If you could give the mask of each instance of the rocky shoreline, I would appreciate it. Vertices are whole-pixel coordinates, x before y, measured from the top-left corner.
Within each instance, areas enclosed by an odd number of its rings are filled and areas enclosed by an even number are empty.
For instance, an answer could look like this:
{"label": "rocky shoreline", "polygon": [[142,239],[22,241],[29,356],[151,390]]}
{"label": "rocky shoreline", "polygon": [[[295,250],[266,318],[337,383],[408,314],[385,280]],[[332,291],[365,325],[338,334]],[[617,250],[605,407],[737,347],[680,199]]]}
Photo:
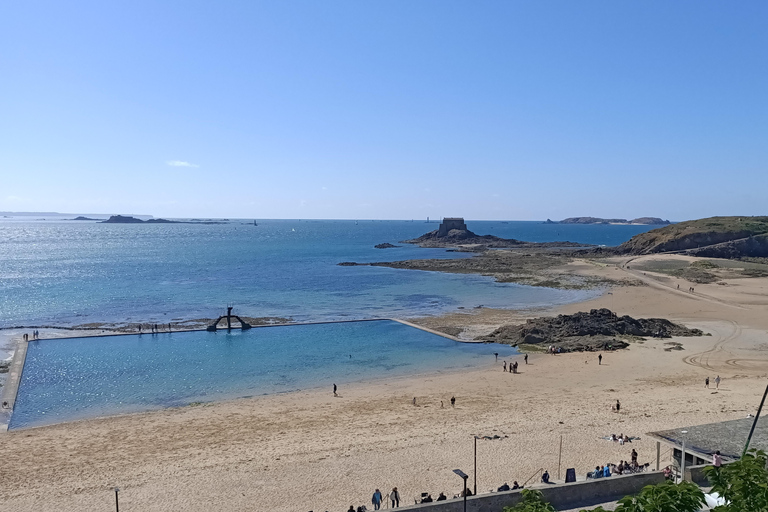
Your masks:
{"label": "rocky shoreline", "polygon": [[524,345],[536,347],[541,350],[551,346],[565,352],[607,350],[623,349],[629,346],[627,339],[635,341],[644,341],[644,337],[663,338],[670,338],[674,336],[705,336],[704,332],[698,329],[691,329],[662,318],[636,319],[626,315],[621,317],[608,309],[602,308],[569,315],[559,315],[555,317],[544,317],[529,319],[521,325],[505,325],[487,335],[476,337],[478,341],[508,344],[514,346]]}

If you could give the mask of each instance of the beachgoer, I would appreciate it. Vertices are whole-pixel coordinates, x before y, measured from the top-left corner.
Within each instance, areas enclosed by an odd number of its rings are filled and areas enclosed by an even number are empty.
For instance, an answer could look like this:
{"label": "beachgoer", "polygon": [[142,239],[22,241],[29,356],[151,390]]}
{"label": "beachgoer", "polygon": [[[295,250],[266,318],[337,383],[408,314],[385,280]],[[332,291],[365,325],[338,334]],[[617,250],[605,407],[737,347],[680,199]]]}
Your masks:
{"label": "beachgoer", "polygon": [[350,507],[347,512],[356,512],[354,506],[352,505],[350,505]]}
{"label": "beachgoer", "polygon": [[412,402],[415,407],[417,405],[416,401],[416,397],[414,397]]}
{"label": "beachgoer", "polygon": [[450,400],[452,408],[453,407],[455,406],[455,402],[456,402],[455,396],[452,396],[451,400]]}
{"label": "beachgoer", "polygon": [[620,411],[621,405],[619,400],[617,398],[616,405],[616,412],[619,413]]}
{"label": "beachgoer", "polygon": [[400,495],[397,489],[397,487],[394,487],[389,496],[392,504],[392,508],[399,507],[400,499]]}
{"label": "beachgoer", "polygon": [[602,354],[599,354],[598,358],[599,364],[600,365],[601,365],[602,359]]}
{"label": "beachgoer", "polygon": [[609,465],[605,465],[603,469],[603,477],[610,477],[611,475],[610,467]]}
{"label": "beachgoer", "polygon": [[638,454],[634,448],[633,447],[631,454],[631,458],[632,462],[636,464],[637,463],[638,455]]}
{"label": "beachgoer", "polygon": [[721,381],[721,379],[719,375],[718,375],[715,380],[716,385],[716,389],[719,389],[719,385]]}
{"label": "beachgoer", "polygon": [[549,478],[550,478],[549,474],[547,470],[545,470],[542,475],[541,478],[541,482],[544,483],[549,483]]}
{"label": "beachgoer", "polygon": [[722,464],[722,460],[721,455],[719,450],[717,450],[713,456],[713,466],[717,468],[719,468]]}
{"label": "beachgoer", "polygon": [[507,364],[505,360],[503,363],[503,371],[506,372],[507,370]]}
{"label": "beachgoer", "polygon": [[706,377],[705,382],[705,388],[709,388],[709,377]]}
{"label": "beachgoer", "polygon": [[334,396],[338,396],[337,393],[337,386],[334,382],[333,387],[333,392]]}
{"label": "beachgoer", "polygon": [[142,332],[142,328],[140,324],[138,327],[138,330],[141,335]]}
{"label": "beachgoer", "polygon": [[434,500],[431,496],[431,494],[426,494],[428,495],[424,498],[422,498],[421,503],[430,503],[434,501]]}
{"label": "beachgoer", "polygon": [[677,284],[677,288],[679,291],[680,286],[681,285]]}
{"label": "beachgoer", "polygon": [[498,355],[499,355],[498,353],[494,353],[495,357],[495,360],[498,361]]}
{"label": "beachgoer", "polygon": [[527,352],[524,356],[524,360],[526,365],[528,364],[528,356]]}
{"label": "beachgoer", "polygon": [[512,486],[512,490],[515,490],[520,488],[520,487],[517,481],[514,481]]}
{"label": "beachgoer", "polygon": [[379,489],[377,488],[373,494],[372,499],[372,503],[374,507],[374,510],[379,510],[381,505],[382,499],[382,495]]}
{"label": "beachgoer", "polygon": [[441,401],[441,408],[444,408],[444,404],[442,400]]}
{"label": "beachgoer", "polygon": [[442,492],[441,492],[436,500],[437,501],[445,501],[447,498],[447,496]]}
{"label": "beachgoer", "polygon": [[510,487],[508,483],[504,483],[502,486],[498,487],[497,491],[499,492],[508,491],[510,490]]}
{"label": "beachgoer", "polygon": [[670,467],[668,466],[666,466],[663,471],[663,474],[665,479],[670,480],[672,475],[672,472]]}

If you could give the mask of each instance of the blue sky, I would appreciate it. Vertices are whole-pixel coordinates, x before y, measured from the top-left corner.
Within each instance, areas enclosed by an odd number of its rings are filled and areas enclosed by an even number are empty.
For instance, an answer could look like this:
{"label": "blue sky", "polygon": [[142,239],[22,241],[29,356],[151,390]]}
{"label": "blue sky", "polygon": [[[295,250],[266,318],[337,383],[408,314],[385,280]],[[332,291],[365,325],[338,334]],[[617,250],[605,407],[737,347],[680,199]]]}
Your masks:
{"label": "blue sky", "polygon": [[483,219],[527,220],[586,215],[629,218],[648,215],[680,220],[715,215],[768,215],[768,2],[648,1],[269,1],[42,1],[4,2],[0,8],[0,210],[148,214],[171,217],[404,219],[449,216]]}

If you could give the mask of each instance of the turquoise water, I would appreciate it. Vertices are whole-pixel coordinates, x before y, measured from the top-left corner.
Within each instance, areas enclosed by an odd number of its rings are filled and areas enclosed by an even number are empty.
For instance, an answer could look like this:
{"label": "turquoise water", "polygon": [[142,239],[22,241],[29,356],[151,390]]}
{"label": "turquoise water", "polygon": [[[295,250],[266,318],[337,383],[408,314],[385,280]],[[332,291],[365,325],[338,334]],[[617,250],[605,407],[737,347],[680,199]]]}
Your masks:
{"label": "turquoise water", "polygon": [[516,351],[509,346],[461,343],[392,321],[374,321],[255,328],[249,331],[188,332],[30,341],[10,428],[16,429],[108,415],[129,413],[217,400],[327,386],[330,394],[333,382],[338,384],[340,394],[360,380],[476,366],[493,362],[495,351],[505,358]]}
{"label": "turquoise water", "polygon": [[[375,244],[413,238],[438,227],[435,223],[396,221],[311,221],[285,220],[235,221],[219,225],[179,224],[134,225],[87,222],[4,219],[0,221],[0,327],[52,325],[70,326],[94,322],[133,322],[158,323],[219,316],[228,302],[234,304],[237,315],[290,317],[297,321],[421,316],[477,306],[516,308],[547,306],[588,299],[594,292],[538,288],[496,283],[488,277],[365,267],[338,267],[342,261],[372,262],[424,258],[452,258],[472,255],[406,245],[395,249],[374,249]],[[550,225],[534,222],[505,222],[467,221],[468,227],[478,233],[535,241],[570,241],[602,245],[617,245],[650,226]]]}

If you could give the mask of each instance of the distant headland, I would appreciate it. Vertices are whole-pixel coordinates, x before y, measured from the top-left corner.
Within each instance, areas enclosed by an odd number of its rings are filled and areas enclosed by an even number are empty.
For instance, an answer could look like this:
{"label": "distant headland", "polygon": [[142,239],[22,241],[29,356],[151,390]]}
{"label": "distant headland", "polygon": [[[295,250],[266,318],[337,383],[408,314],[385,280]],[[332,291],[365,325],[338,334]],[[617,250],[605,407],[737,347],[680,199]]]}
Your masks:
{"label": "distant headland", "polygon": [[152,218],[145,220],[130,216],[116,215],[112,215],[106,220],[101,221],[101,223],[130,224],[222,224],[226,222],[222,221],[202,221],[198,220],[186,221],[181,221],[169,220],[160,218],[156,219]]}
{"label": "distant headland", "polygon": [[567,218],[558,222],[547,219],[544,224],[615,224],[638,225],[668,225],[672,223],[668,220],[664,220],[657,217],[642,217],[630,220],[617,218],[611,219],[607,218],[585,217],[574,217],[570,218]]}

